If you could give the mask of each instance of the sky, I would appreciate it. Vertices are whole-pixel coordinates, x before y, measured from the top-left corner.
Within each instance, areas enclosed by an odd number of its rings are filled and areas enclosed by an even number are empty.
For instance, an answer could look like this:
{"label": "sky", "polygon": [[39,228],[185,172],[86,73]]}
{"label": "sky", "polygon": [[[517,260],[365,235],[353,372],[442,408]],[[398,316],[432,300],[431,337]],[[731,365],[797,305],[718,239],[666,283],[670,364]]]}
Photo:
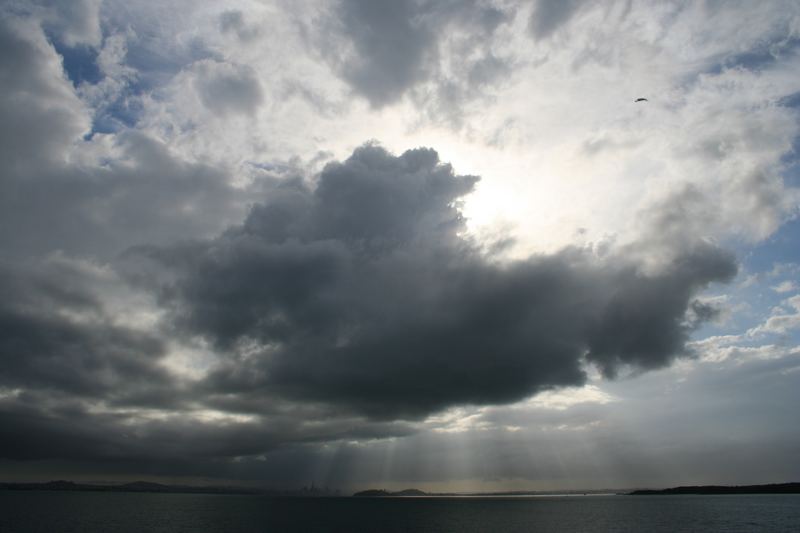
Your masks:
{"label": "sky", "polygon": [[796,1],[378,0],[288,1],[7,0],[0,7],[0,463],[3,480],[151,481],[292,488],[313,484],[348,490],[417,488],[438,491],[559,490],[800,481],[800,220],[800,5]]}

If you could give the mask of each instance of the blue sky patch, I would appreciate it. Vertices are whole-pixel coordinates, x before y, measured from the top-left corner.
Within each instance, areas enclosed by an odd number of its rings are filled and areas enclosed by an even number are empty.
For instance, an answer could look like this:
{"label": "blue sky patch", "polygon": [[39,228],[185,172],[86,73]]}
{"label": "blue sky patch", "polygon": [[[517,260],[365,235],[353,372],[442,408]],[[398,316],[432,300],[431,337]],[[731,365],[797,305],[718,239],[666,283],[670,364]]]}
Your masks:
{"label": "blue sky patch", "polygon": [[63,66],[65,73],[74,86],[76,87],[83,83],[96,84],[103,78],[103,74],[97,64],[98,51],[92,47],[81,45],[72,47],[67,46],[55,39],[50,40],[56,51],[62,58]]}

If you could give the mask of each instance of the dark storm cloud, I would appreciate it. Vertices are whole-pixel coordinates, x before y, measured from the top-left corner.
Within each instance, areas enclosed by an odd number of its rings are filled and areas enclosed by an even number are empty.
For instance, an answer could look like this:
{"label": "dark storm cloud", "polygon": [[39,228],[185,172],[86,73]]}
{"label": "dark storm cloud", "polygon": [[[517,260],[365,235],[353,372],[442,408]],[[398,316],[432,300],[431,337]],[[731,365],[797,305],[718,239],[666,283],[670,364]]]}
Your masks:
{"label": "dark storm cloud", "polygon": [[[657,368],[668,364],[674,356],[684,352],[684,345],[693,327],[711,317],[706,307],[693,299],[693,295],[711,281],[729,281],[737,273],[733,255],[707,243],[698,243],[683,251],[673,262],[667,271],[654,276],[642,276],[629,267],[616,271],[610,281],[614,293],[606,295],[600,316],[594,318],[587,335],[589,350],[587,359],[596,364],[607,377],[614,377],[619,367],[626,364],[645,369]],[[689,310],[693,320],[685,320]]]}
{"label": "dark storm cloud", "polygon": [[[200,163],[189,163],[174,155],[165,144],[141,132],[127,131],[98,141],[82,139],[91,127],[89,114],[64,75],[59,56],[35,23],[12,19],[0,22],[0,77],[5,87],[0,99],[0,153],[4,162],[0,174],[0,422],[2,457],[17,459],[52,458],[126,462],[133,468],[149,460],[167,470],[199,472],[201,465],[185,455],[190,447],[203,457],[260,453],[288,443],[345,438],[368,438],[407,434],[408,427],[396,423],[376,424],[316,406],[274,408],[286,402],[272,395],[233,398],[204,387],[192,387],[185,376],[176,375],[165,362],[171,341],[159,325],[132,327],[125,318],[128,305],[137,313],[141,304],[106,262],[133,244],[162,243],[217,233],[228,217],[241,218],[239,210],[248,191],[232,188],[226,171]],[[252,423],[184,416],[185,411],[204,410],[205,405],[256,412]],[[223,81],[221,85],[208,84],[201,88],[227,113],[238,86]],[[109,157],[97,162],[91,156],[95,148]],[[259,102],[244,97],[244,109],[250,110]]]}
{"label": "dark storm cloud", "polygon": [[[36,23],[9,17],[0,22],[0,78],[4,88],[0,98],[0,265],[0,398],[21,390],[26,396],[35,393],[61,403],[101,402],[119,406],[174,406],[180,399],[179,383],[163,366],[167,342],[156,327],[144,332],[122,323],[118,310],[108,308],[106,294],[121,282],[107,266],[77,257],[110,258],[129,246],[217,233],[230,213],[236,213],[242,195],[228,185],[226,173],[207,165],[185,162],[173,155],[164,144],[136,131],[114,136],[114,144],[102,147],[114,156],[100,162],[83,157],[97,147],[81,138],[90,128],[89,114],[64,75],[60,59]],[[2,429],[18,436],[25,431],[10,424]]]}
{"label": "dark storm cloud", "polygon": [[82,271],[81,266],[59,258],[36,264],[12,264],[0,261],[0,359],[4,365],[0,377],[0,388],[11,390],[19,388],[65,393],[75,397],[95,397],[111,402],[137,402],[139,397],[155,395],[156,389],[170,385],[166,372],[157,364],[164,353],[164,343],[153,333],[146,333],[115,325],[105,314],[91,286],[100,284],[91,272]]}
{"label": "dark storm cloud", "polygon": [[209,472],[216,469],[229,471],[236,466],[229,461],[235,458],[252,457],[297,445],[318,443],[324,441],[383,438],[410,435],[414,429],[405,422],[368,423],[361,417],[332,416],[326,409],[290,408],[282,411],[266,409],[262,415],[240,420],[204,419],[202,413],[149,410],[106,410],[93,408],[87,403],[73,397],[55,395],[50,391],[33,391],[0,398],[0,458],[16,460],[86,460],[97,463],[115,461],[136,473],[145,468],[159,467],[165,473],[225,475],[225,472]]}
{"label": "dark storm cloud", "polygon": [[206,337],[228,355],[206,380],[207,389],[235,395],[277,394],[287,398],[336,404],[377,417],[420,417],[450,405],[512,402],[548,388],[585,383],[584,360],[596,364],[606,376],[614,376],[621,368],[646,369],[664,366],[686,351],[684,344],[697,321],[687,318],[697,292],[713,281],[728,281],[737,271],[732,255],[704,241],[669,243],[674,256],[658,269],[645,269],[634,257],[650,252],[647,244],[602,254],[588,249],[567,249],[552,255],[500,264],[462,235],[465,225],[458,209],[460,199],[471,191],[478,178],[457,175],[429,149],[412,150],[396,157],[371,144],[356,150],[347,161],[326,166],[314,188],[300,181],[283,183],[239,225],[212,241],[172,247],[139,249],[135,255],[152,258],[170,279],[158,287],[164,305],[170,308],[174,322],[187,332]]}
{"label": "dark storm cloud", "polygon": [[240,212],[245,192],[237,190],[227,184],[228,175],[218,169],[201,163],[187,163],[173,156],[164,144],[141,134],[131,132],[118,137],[118,146],[122,158],[102,166],[34,163],[34,172],[17,173],[7,169],[0,176],[0,237],[6,254],[34,254],[57,250],[108,258],[132,245],[141,243],[164,242],[216,232],[229,217]]}
{"label": "dark storm cloud", "polygon": [[[502,61],[484,50],[488,48],[487,40],[500,24],[509,20],[511,14],[488,3],[473,1],[464,2],[458,1],[434,2],[411,0],[388,1],[342,0],[330,20],[320,27],[326,36],[324,52],[339,74],[355,91],[365,97],[373,107],[380,107],[395,102],[417,85],[439,77],[440,42],[448,28],[466,31],[474,37],[463,57],[453,57],[455,73],[468,73],[464,81],[482,84],[492,77],[505,73]],[[328,49],[335,35],[345,43],[333,51]],[[478,59],[465,57],[481,50]]]}

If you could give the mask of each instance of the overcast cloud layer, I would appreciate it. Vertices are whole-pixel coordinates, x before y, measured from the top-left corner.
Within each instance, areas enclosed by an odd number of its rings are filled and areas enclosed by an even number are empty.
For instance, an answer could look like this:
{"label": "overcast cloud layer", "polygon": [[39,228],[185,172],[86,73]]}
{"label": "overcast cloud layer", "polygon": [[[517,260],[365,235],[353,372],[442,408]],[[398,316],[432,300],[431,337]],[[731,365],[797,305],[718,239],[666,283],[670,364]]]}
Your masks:
{"label": "overcast cloud layer", "polygon": [[[315,481],[343,487],[416,485],[434,489],[571,488],[695,482],[776,482],[799,476],[798,435],[784,406],[797,402],[800,313],[797,246],[800,12],[795,2],[737,3],[402,1],[167,3],[84,0],[76,3],[12,1],[0,9],[0,330],[0,464],[10,479],[138,478],[236,482],[288,487]],[[742,465],[737,479],[721,457]],[[769,448],[770,462],[756,461]]]}

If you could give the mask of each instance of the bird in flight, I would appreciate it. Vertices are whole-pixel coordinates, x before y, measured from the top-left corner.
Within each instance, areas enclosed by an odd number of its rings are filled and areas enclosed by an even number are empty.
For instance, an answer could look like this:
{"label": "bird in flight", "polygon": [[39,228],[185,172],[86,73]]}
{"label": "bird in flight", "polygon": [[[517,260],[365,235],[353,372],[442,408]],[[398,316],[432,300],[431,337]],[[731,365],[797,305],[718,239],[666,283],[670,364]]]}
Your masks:
{"label": "bird in flight", "polygon": [[635,103],[645,101],[645,102],[649,100],[645,98],[640,98],[642,97],[635,99]]}

